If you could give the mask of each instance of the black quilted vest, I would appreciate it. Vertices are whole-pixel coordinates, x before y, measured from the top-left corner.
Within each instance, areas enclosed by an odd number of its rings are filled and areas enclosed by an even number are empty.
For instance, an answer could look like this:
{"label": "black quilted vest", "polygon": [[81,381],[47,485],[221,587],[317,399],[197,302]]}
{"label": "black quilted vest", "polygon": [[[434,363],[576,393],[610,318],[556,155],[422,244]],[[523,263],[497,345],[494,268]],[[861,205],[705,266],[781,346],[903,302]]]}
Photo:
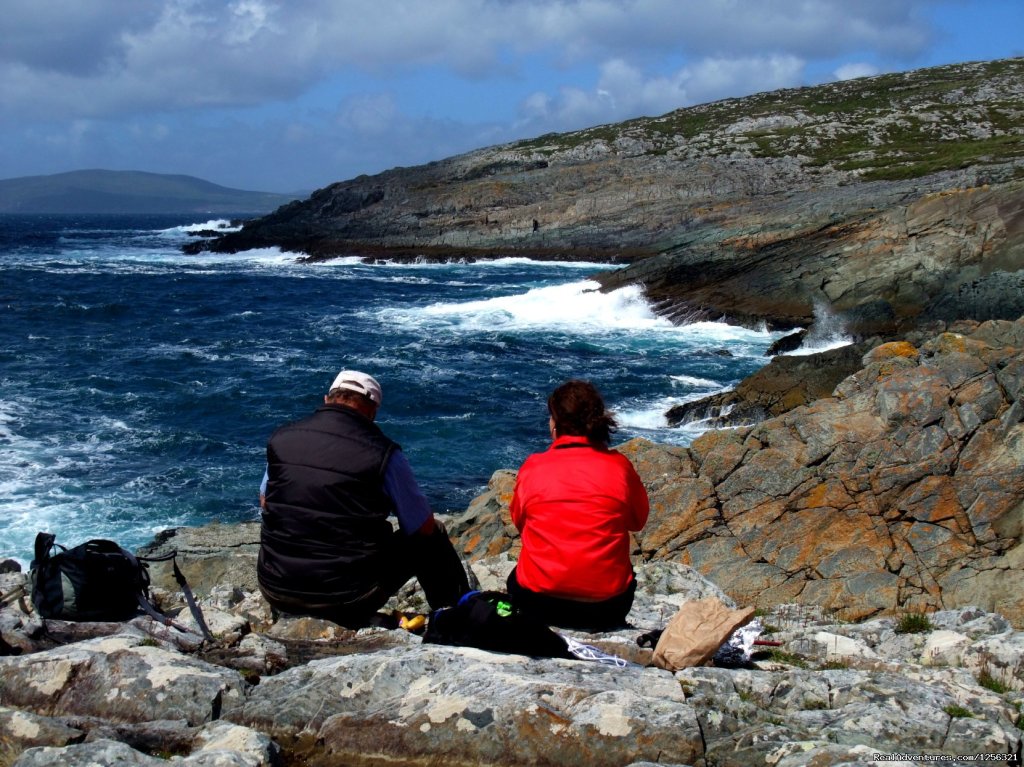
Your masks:
{"label": "black quilted vest", "polygon": [[365,594],[378,582],[392,528],[387,518],[394,508],[383,487],[384,472],[391,453],[398,448],[373,422],[354,410],[336,405],[324,405],[308,418],[280,427],[271,437],[267,445],[268,479],[262,523],[258,575],[261,585],[274,594],[315,604],[350,602]]}

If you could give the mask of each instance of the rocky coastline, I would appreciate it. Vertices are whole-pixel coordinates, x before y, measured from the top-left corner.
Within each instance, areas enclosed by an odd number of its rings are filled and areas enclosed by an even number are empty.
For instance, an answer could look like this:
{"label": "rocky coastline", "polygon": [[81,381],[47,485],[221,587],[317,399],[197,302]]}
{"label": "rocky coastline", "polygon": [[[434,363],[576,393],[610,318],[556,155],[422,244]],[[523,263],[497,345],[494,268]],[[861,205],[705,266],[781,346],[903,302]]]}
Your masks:
{"label": "rocky coastline", "polygon": [[[549,660],[432,645],[401,629],[350,631],[329,622],[274,614],[254,585],[259,524],[173,529],[139,553],[177,551],[217,640],[213,645],[140,617],[126,624],[43,623],[31,610],[24,572],[1,574],[0,759],[11,765],[159,765],[170,755],[185,765],[569,764],[706,766],[892,764],[886,754],[1003,754],[1019,759],[1024,738],[1024,470],[1024,322],[963,322],[913,343],[880,342],[864,353],[861,368],[822,398],[749,426],[708,432],[687,449],[634,440],[620,447],[634,461],[652,497],[652,517],[634,544],[639,591],[627,628],[601,635],[567,634],[629,663],[620,669],[580,660]],[[663,627],[682,603],[713,594],[729,604],[755,605],[770,648],[735,666],[714,665],[671,672],[653,667],[637,636]],[[514,473],[504,469],[448,528],[484,588],[501,589],[518,549],[507,511]],[[184,606],[166,565],[153,565],[154,595],[173,614]],[[422,595],[411,581],[387,609],[425,613]]]}
{"label": "rocky coastline", "polygon": [[413,168],[400,168],[336,183],[225,235],[189,244],[187,253],[277,247],[309,260],[356,255],[368,260],[472,260],[511,256],[602,261],[624,267],[594,275],[606,290],[639,283],[660,313],[677,321],[709,319],[777,328],[811,328],[824,316],[837,317],[854,338],[903,334],[934,321],[1016,319],[1024,310],[1024,58],[949,66],[764,94],[678,110],[665,115],[490,147]]}
{"label": "rocky coastline", "polygon": [[[122,624],[43,621],[32,610],[25,573],[0,566],[0,767],[159,765],[170,759],[187,767],[310,765],[682,765],[728,767],[918,763],[907,755],[988,755],[988,760],[1021,758],[1024,726],[1024,133],[1024,59],[934,69],[721,102],[654,118],[491,148],[428,165],[341,182],[191,251],[277,246],[317,258],[356,253],[368,258],[607,257],[624,268],[596,275],[605,290],[640,282],[660,312],[679,321],[709,318],[815,331],[834,321],[857,343],[826,355],[777,358],[730,392],[670,414],[676,422],[699,419],[714,427],[686,448],[633,440],[618,447],[633,460],[652,498],[651,520],[633,541],[639,592],[626,629],[576,638],[624,660],[623,668],[429,645],[405,630],[348,630],[328,622],[274,613],[255,585],[258,524],[167,530],[141,554],[176,551],[217,639],[212,643],[141,617]],[[663,627],[682,603],[710,595],[756,609],[769,648],[737,663],[669,671],[653,667],[637,636]],[[519,545],[507,511],[515,476],[510,466],[447,527],[484,588],[501,589]],[[190,624],[168,566],[154,564],[154,596],[163,608]],[[426,613],[421,593],[409,583],[387,609]]]}
{"label": "rocky coastline", "polygon": [[[794,601],[832,610],[848,621],[908,610],[927,611],[974,603],[1004,615],[1019,627],[1024,620],[1024,403],[1020,399],[1024,368],[1024,321],[960,322],[935,335],[918,336],[919,346],[907,341],[869,343],[856,372],[839,382],[829,396],[801,404],[805,393],[799,380],[792,398],[786,396],[785,379],[777,391],[764,386],[780,413],[750,425],[708,431],[685,449],[635,439],[619,447],[635,464],[651,496],[652,516],[637,538],[637,551],[644,561],[669,560],[694,567],[739,601],[763,608]],[[514,551],[518,539],[507,512],[515,474],[498,471],[487,490],[453,526],[470,557]]]}
{"label": "rocky coastline", "polygon": [[[580,660],[539,659],[423,643],[419,637],[401,630],[365,629],[355,633],[325,621],[274,615],[258,595],[228,582],[200,583],[203,607],[218,642],[201,647],[199,636],[166,630],[146,617],[123,624],[42,623],[15,605],[0,610],[4,634],[23,654],[0,657],[0,759],[16,767],[137,765],[155,767],[170,759],[187,767],[301,765],[568,765],[809,765],[885,764],[884,754],[987,754],[1020,759],[1024,721],[1024,635],[999,615],[973,606],[931,612],[922,626],[901,615],[848,624],[826,610],[793,604],[779,605],[757,618],[772,647],[737,665],[690,668],[673,673],[649,665],[651,650],[637,647],[637,634],[659,627],[687,600],[726,595],[691,568],[666,561],[638,566],[638,593],[628,630],[574,637],[623,660],[621,668]],[[506,555],[479,560],[471,564],[484,589],[499,587],[513,563]],[[193,546],[215,548],[222,529],[184,531]],[[421,598],[409,589],[392,602],[394,608],[417,610]],[[5,595],[23,575],[6,573],[0,580]],[[175,593],[157,591],[169,610],[176,605]]]}

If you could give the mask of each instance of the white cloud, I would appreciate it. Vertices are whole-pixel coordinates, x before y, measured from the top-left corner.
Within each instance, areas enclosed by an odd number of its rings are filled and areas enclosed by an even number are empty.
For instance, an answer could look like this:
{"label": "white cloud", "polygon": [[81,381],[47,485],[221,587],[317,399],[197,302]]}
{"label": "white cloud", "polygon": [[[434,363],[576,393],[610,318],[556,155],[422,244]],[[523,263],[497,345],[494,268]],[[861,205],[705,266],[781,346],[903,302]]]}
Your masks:
{"label": "white cloud", "polygon": [[228,8],[232,22],[226,38],[227,43],[236,45],[251,43],[262,32],[276,33],[280,31],[280,26],[272,22],[272,17],[276,15],[277,9],[257,0],[241,0],[230,4]]}
{"label": "white cloud", "polygon": [[866,60],[896,70],[893,57],[917,55],[930,41],[923,10],[958,0],[564,0],[201,0],[5,0],[0,25],[0,119],[7,149],[0,176],[85,167],[135,167],[162,172],[187,172],[243,188],[290,189],[390,167],[428,161],[477,147],[557,130],[570,130],[642,115],[655,115],[696,103],[829,78],[870,74]]}
{"label": "white cloud", "polygon": [[93,77],[101,77],[108,66],[122,54],[122,36],[126,30],[150,28],[158,14],[156,4],[139,3],[134,0],[90,0],[84,3],[77,0],[5,0],[0,19],[0,65],[21,65],[25,69]]}
{"label": "white cloud", "polygon": [[879,74],[879,68],[871,64],[862,62],[856,63],[849,63],[842,66],[835,70],[834,75],[835,79],[839,81],[873,76]]}
{"label": "white cloud", "polygon": [[804,61],[792,56],[771,56],[763,58],[719,59],[706,59],[682,68],[669,76],[646,75],[639,69],[617,58],[602,65],[599,82],[591,92],[576,88],[562,88],[557,98],[541,93],[534,93],[523,102],[521,112],[526,122],[520,126],[538,131],[577,129],[600,122],[616,121],[639,116],[655,116],[683,107],[742,93],[771,90],[799,84],[803,74]]}
{"label": "white cloud", "polygon": [[128,133],[134,138],[142,142],[153,143],[161,143],[172,137],[173,133],[173,129],[168,125],[161,122],[152,123],[142,122],[131,122],[126,127]]}
{"label": "white cloud", "polygon": [[766,91],[800,84],[805,63],[802,59],[792,55],[776,54],[762,57],[730,59],[705,59],[693,66],[685,68],[681,74],[689,84],[689,93],[696,103],[738,94]]}
{"label": "white cloud", "polygon": [[81,147],[96,131],[96,125],[92,120],[79,119],[70,122],[64,131],[52,132],[44,135],[43,139],[45,143],[55,150],[75,149]]}
{"label": "white cloud", "polygon": [[927,40],[926,29],[916,18],[926,0],[800,0],[680,2],[676,0],[473,0],[291,0],[164,0],[160,3],[139,3],[134,0],[8,0],[1,23],[0,77],[5,108],[25,114],[97,116],[146,111],[254,104],[297,96],[334,71],[364,71],[384,75],[427,66],[442,66],[465,77],[492,77],[514,71],[530,53],[572,61],[622,61],[642,69],[664,55],[703,57],[711,61],[762,60],[785,53],[798,58],[830,57],[861,48],[905,54],[920,50]]}
{"label": "white cloud", "polygon": [[596,55],[603,58],[643,48],[656,52],[684,49],[697,56],[730,58],[762,55],[785,50],[803,58],[838,55],[861,46],[912,54],[928,41],[927,27],[920,21],[920,11],[928,5],[927,0],[722,0],[681,2],[677,0],[628,0],[620,3],[609,0],[562,0],[558,2],[526,2],[516,4],[530,21],[527,26],[541,37],[564,45],[570,56]]}

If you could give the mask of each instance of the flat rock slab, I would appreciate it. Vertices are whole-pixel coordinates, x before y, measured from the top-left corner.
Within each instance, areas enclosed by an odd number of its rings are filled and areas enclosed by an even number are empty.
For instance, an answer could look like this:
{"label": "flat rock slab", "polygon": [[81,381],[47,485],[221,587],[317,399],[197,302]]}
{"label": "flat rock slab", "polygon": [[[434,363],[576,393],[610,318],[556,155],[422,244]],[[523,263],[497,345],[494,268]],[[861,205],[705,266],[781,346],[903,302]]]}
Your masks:
{"label": "flat rock slab", "polygon": [[151,645],[150,640],[134,635],[122,634],[79,642],[68,646],[24,656],[0,657],[0,704],[53,716],[70,715],[88,715],[118,722],[141,722],[166,719],[169,710],[192,726],[219,719],[222,709],[240,702],[248,685],[238,672]]}
{"label": "flat rock slab", "polygon": [[651,668],[614,668],[586,662],[532,659],[524,656],[495,654],[473,649],[425,646],[392,649],[368,656],[354,655],[313,662],[262,681],[241,708],[228,714],[232,720],[272,735],[292,756],[302,756],[305,742],[308,757],[325,764],[343,764],[372,756],[412,765],[441,763],[511,765],[563,764],[620,765],[643,759],[672,763],[692,763],[704,752],[695,711],[685,702],[681,687],[669,672]]}

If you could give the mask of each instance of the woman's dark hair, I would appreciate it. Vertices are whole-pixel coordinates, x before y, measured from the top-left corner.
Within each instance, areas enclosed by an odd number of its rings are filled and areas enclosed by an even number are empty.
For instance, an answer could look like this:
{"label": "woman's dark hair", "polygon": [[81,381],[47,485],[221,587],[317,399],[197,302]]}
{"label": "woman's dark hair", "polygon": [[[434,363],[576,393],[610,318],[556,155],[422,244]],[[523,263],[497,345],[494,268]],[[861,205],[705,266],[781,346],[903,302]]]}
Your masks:
{"label": "woman's dark hair", "polygon": [[608,444],[611,435],[617,428],[617,424],[613,416],[607,411],[602,397],[594,385],[589,382],[580,380],[571,380],[557,387],[548,398],[548,409],[555,422],[555,429],[559,435],[584,436],[591,442],[597,444]]}

